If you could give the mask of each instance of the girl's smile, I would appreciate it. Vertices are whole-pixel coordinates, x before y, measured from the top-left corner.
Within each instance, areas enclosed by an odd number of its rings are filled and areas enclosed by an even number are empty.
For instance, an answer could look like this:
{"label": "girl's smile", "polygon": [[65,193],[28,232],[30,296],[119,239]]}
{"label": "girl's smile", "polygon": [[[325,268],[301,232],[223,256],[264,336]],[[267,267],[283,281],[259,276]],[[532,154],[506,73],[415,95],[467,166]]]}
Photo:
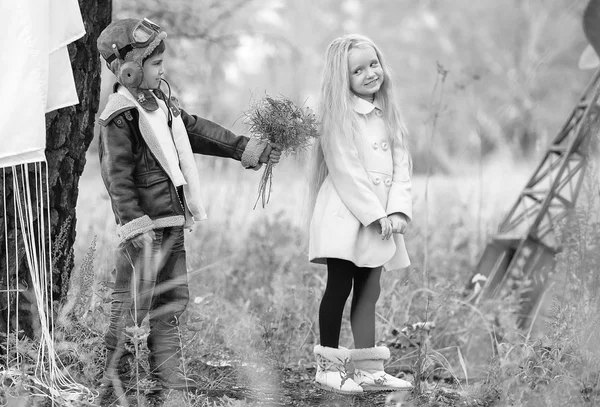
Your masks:
{"label": "girl's smile", "polygon": [[366,100],[372,101],[374,95],[380,88],[384,80],[384,73],[379,60],[375,51],[372,47],[367,46],[352,49],[349,53],[348,60],[348,65],[350,77],[350,87],[353,93]]}

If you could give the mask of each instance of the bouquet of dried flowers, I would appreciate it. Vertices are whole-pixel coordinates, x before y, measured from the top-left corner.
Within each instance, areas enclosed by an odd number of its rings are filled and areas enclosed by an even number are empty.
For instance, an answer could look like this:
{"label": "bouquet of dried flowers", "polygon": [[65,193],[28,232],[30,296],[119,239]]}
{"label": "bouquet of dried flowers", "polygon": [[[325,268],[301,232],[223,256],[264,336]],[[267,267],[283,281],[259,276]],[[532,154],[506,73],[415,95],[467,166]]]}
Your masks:
{"label": "bouquet of dried flowers", "polygon": [[[277,146],[284,155],[295,154],[311,146],[311,139],[318,137],[318,119],[310,108],[297,106],[294,102],[287,98],[282,96],[275,98],[268,95],[253,103],[245,113],[245,120],[253,136]],[[269,201],[271,192],[273,163],[268,162],[260,181],[257,200],[254,207],[262,197],[263,209]]]}

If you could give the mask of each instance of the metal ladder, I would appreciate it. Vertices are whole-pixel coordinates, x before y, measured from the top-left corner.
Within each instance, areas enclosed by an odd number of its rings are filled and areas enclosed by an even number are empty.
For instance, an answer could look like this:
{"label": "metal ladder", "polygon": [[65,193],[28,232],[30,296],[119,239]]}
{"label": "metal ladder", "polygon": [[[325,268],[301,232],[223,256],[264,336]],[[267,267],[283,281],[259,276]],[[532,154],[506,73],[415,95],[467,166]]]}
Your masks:
{"label": "metal ladder", "polygon": [[471,278],[468,287],[472,292],[469,299],[473,304],[485,299],[503,299],[516,290],[521,290],[518,324],[521,329],[530,329],[535,321],[535,312],[543,296],[547,279],[555,264],[555,255],[562,249],[556,226],[574,207],[581,188],[588,159],[588,148],[591,138],[600,132],[600,108],[596,103],[600,93],[600,69],[593,77],[562,129],[547,150],[545,155],[508,213],[500,224],[497,233],[487,245]]}

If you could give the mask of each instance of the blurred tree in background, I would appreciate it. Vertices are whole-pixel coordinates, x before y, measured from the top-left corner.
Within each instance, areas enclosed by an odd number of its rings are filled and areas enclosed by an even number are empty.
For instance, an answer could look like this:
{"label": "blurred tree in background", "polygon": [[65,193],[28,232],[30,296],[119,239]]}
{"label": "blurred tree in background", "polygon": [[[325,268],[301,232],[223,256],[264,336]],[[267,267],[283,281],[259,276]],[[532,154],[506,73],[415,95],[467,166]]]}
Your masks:
{"label": "blurred tree in background", "polygon": [[[328,43],[337,36],[350,32],[358,32],[373,38],[386,55],[394,70],[397,88],[411,133],[410,143],[415,159],[415,170],[420,171],[431,158],[434,170],[455,171],[457,162],[474,162],[493,154],[502,154],[521,159],[541,154],[563,123],[592,73],[577,70],[577,60],[586,43],[581,26],[581,16],[585,3],[568,0],[509,0],[502,2],[459,0],[448,1],[370,0],[174,0],[167,2],[114,0],[114,18],[146,16],[161,25],[168,33],[167,77],[187,110],[214,120],[241,133],[247,130],[239,118],[252,99],[267,94],[281,94],[312,107],[316,106],[324,53]],[[431,92],[436,81],[438,64],[448,71],[435,137],[435,151],[430,151]]]}

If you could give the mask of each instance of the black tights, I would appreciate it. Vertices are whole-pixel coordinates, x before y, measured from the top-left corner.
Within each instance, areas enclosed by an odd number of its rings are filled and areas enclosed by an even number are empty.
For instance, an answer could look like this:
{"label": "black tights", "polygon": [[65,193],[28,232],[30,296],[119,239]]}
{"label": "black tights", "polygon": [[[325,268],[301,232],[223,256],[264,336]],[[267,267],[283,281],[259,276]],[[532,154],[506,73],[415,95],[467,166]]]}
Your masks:
{"label": "black tights", "polygon": [[327,262],[327,270],[328,274],[326,288],[322,298],[319,310],[319,324],[321,345],[334,348],[338,347],[343,312],[346,301],[354,284],[350,318],[355,348],[369,348],[375,346],[375,306],[380,294],[380,283],[381,267],[375,268],[358,267],[352,262],[345,260],[329,258]]}

